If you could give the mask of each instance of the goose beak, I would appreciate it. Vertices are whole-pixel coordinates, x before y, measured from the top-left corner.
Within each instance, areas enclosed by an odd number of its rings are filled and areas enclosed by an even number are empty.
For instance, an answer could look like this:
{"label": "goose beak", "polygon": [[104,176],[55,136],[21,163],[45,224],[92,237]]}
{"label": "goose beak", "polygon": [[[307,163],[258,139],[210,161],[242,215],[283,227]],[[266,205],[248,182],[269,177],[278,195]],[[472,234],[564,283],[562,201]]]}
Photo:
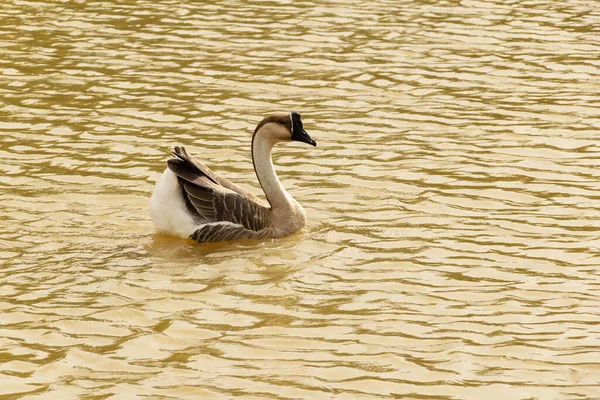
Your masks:
{"label": "goose beak", "polygon": [[307,132],[303,129],[297,129],[299,130],[295,130],[294,134],[292,136],[291,140],[296,141],[303,142],[311,145],[316,147],[317,144],[316,141],[311,138]]}
{"label": "goose beak", "polygon": [[316,147],[317,144],[304,129],[300,116],[301,115],[296,112],[291,113],[292,127],[292,132],[291,141],[297,141],[306,143]]}

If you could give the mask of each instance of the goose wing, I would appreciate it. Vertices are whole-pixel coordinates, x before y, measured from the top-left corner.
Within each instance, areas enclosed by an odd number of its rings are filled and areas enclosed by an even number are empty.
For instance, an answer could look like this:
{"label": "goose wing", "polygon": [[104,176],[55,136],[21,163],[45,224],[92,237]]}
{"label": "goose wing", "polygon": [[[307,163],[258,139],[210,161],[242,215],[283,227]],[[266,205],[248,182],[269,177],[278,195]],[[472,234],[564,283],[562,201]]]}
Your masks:
{"label": "goose wing", "polygon": [[178,158],[190,164],[204,175],[210,180],[215,183],[242,195],[247,198],[251,199],[255,202],[264,206],[267,206],[262,200],[251,193],[247,190],[216,174],[211,170],[206,165],[199,161],[187,152],[187,150],[182,146],[173,146],[173,155]]}
{"label": "goose wing", "polygon": [[202,227],[192,235],[196,241],[210,241],[233,240],[246,237],[260,237],[260,232],[269,227],[270,219],[270,209],[258,203],[244,193],[240,193],[223,185],[223,181],[233,186],[231,182],[224,180],[206,168],[200,168],[197,162],[194,164],[181,146],[178,153],[173,153],[178,158],[167,161],[167,166],[178,178],[183,190],[182,192],[189,212]]}

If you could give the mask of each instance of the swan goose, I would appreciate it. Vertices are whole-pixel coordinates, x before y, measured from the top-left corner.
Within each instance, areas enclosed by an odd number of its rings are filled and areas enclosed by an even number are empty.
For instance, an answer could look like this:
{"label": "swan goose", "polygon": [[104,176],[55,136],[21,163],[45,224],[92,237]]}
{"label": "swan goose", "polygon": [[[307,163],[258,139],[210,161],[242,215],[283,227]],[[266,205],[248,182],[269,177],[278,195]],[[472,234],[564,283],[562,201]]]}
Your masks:
{"label": "swan goose", "polygon": [[300,114],[293,112],[289,114],[276,114],[265,118],[257,125],[252,138],[252,159],[256,175],[268,201],[267,204],[246,190],[211,171],[208,167],[191,156],[183,146],[174,146],[173,151],[174,158],[167,161],[167,167],[158,182],[151,198],[151,215],[157,233],[193,239],[197,242],[208,242],[231,241],[242,239],[282,238],[296,232],[306,224],[306,213],[300,204],[284,189],[275,172],[271,157],[271,149],[279,142],[300,141],[316,147],[316,143],[304,129]]}

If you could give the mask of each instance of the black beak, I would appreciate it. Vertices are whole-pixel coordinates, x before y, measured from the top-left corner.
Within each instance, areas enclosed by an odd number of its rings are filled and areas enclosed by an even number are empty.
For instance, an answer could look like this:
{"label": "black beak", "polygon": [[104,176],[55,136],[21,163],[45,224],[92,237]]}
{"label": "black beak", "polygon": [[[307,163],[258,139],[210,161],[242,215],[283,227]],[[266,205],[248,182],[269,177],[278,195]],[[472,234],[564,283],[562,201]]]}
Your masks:
{"label": "black beak", "polygon": [[300,115],[300,114],[296,112],[291,112],[292,128],[292,133],[291,140],[296,141],[303,142],[315,146],[317,145],[315,141],[310,137],[308,133],[304,130]]}

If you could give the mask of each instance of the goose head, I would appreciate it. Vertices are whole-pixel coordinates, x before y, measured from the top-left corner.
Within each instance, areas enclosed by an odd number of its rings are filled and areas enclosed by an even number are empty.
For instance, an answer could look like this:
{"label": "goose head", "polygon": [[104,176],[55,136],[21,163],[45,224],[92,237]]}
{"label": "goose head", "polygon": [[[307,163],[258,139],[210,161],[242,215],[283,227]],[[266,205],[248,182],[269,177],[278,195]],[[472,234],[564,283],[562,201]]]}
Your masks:
{"label": "goose head", "polygon": [[260,138],[273,144],[281,142],[297,141],[316,146],[316,142],[310,137],[308,133],[304,130],[300,114],[296,112],[288,114],[275,114],[265,118],[258,124],[254,132],[254,138]]}

